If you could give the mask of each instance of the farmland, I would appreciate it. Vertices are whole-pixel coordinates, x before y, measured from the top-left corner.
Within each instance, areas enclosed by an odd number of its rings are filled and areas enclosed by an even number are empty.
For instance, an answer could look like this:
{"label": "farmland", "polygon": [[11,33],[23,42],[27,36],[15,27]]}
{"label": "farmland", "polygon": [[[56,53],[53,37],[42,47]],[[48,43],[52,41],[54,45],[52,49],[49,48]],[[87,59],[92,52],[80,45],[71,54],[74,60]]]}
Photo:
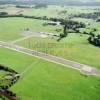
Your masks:
{"label": "farmland", "polygon": [[[96,68],[99,72],[100,68],[99,60],[100,58],[100,48],[96,46],[89,43],[88,39],[91,34],[87,34],[94,30],[97,30],[92,34],[98,35],[96,34],[100,34],[100,22],[97,22],[96,19],[92,19],[77,17],[75,17],[75,15],[83,13],[87,14],[90,13],[98,12],[99,11],[99,7],[81,7],[59,6],[51,5],[47,7],[39,8],[35,8],[34,5],[29,7],[30,8],[19,8],[14,5],[1,5],[0,8],[0,12],[7,12],[8,16],[1,17],[0,20],[0,44],[4,41],[9,47],[14,45],[17,49],[10,50],[11,48],[8,49],[6,46],[0,46],[0,59],[0,64],[12,69],[18,72],[20,76],[19,81],[14,84],[14,86],[10,88],[10,91],[12,91],[17,94],[16,95],[18,100],[74,100],[100,100],[100,77],[95,75],[90,75],[84,74],[74,68],[74,69],[70,66],[65,66],[59,63],[52,62],[45,59],[45,60],[39,57],[35,57],[34,55],[30,55],[29,53],[21,52],[20,51],[17,47],[18,45],[23,51],[23,47],[28,49],[30,50],[34,50],[39,52],[43,52],[45,55],[49,54],[59,58],[72,61],[77,62],[81,64],[86,64],[83,66],[89,66],[93,68]],[[61,18],[65,20],[72,20],[72,24],[75,21],[80,23],[81,22],[87,26],[83,28],[79,28],[79,32],[70,32],[67,36],[63,38],[59,41],[58,40],[61,34],[63,34],[64,28],[64,24],[56,25],[44,25],[44,23],[48,23],[52,21],[49,19],[50,20],[40,19],[45,16],[48,18]],[[8,75],[9,74],[4,71],[0,71],[0,78],[1,78],[6,75]],[[35,17],[30,18],[30,16],[34,16],[39,17],[38,19],[34,18]],[[6,85],[1,80],[0,84]],[[17,16],[16,18],[16,15],[20,15],[19,17]],[[24,17],[28,15],[28,18]],[[29,34],[32,33],[32,36]],[[72,29],[68,30],[72,31]]]}
{"label": "farmland", "polygon": [[31,31],[36,32],[47,32],[51,33],[49,32],[54,33],[58,33],[56,31],[57,27],[59,29],[61,29],[62,26],[56,27],[57,26],[52,27],[54,26],[45,26],[44,28],[43,23],[47,22],[45,21],[37,20],[33,19],[35,20],[30,19],[18,18],[1,18],[0,21],[0,28],[1,26],[0,31],[0,40],[11,41],[12,41],[19,38],[23,37],[22,34],[25,30],[25,29],[29,28]]}

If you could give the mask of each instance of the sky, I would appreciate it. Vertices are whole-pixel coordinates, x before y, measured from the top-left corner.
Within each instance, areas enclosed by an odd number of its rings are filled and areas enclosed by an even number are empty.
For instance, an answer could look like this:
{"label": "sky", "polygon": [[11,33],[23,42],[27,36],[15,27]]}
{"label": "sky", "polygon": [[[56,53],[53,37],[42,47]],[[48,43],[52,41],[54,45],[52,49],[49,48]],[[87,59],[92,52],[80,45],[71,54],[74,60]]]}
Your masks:
{"label": "sky", "polygon": [[[70,1],[71,3],[72,1],[76,1],[76,2],[80,1],[80,2],[100,2],[100,0],[65,0],[65,1]],[[11,0],[11,1],[37,1],[37,0]],[[0,0],[0,1],[7,1],[7,0]],[[53,0],[53,1],[57,1],[57,0]],[[48,0],[48,1],[51,1],[51,0]],[[44,2],[45,0],[43,0]],[[42,1],[42,0],[39,1]],[[63,1],[63,0],[60,1]],[[46,0],[47,1],[47,0]],[[59,1],[59,0],[58,1]]]}
{"label": "sky", "polygon": [[[65,1],[81,1],[81,2],[93,2],[93,1],[100,1],[100,0],[65,0]],[[14,1],[35,1],[35,0],[14,0]],[[3,0],[3,1],[6,1],[6,0]],[[49,2],[50,0],[48,0]],[[13,0],[12,1],[13,1]],[[57,0],[56,0],[57,1]]]}

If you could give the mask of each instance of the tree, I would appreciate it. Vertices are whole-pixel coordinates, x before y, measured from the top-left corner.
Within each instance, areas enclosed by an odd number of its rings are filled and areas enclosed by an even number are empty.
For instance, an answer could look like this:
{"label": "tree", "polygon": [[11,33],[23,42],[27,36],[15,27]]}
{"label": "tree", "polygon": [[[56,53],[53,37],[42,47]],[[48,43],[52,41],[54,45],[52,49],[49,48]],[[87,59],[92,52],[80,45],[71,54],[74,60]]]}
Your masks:
{"label": "tree", "polygon": [[68,35],[67,28],[68,27],[66,23],[64,26],[64,31],[63,32],[65,37]]}
{"label": "tree", "polygon": [[0,16],[5,16],[9,14],[6,12],[0,12]]}
{"label": "tree", "polygon": [[97,36],[91,35],[88,39],[89,43],[94,45],[100,47],[100,35],[98,34]]}

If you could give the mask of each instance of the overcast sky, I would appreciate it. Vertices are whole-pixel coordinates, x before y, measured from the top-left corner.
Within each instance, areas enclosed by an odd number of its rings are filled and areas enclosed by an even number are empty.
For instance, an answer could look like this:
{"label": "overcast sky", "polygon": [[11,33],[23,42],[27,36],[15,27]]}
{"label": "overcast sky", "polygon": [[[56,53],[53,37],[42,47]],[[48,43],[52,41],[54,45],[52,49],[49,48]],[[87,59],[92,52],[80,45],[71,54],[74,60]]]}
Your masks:
{"label": "overcast sky", "polygon": [[[100,2],[100,0],[65,0],[65,1],[70,1],[71,3],[72,1],[80,1],[80,2]],[[38,0],[11,0],[11,1],[38,1]],[[0,1],[7,1],[7,0],[0,0]],[[40,1],[45,1],[45,0],[40,0]],[[52,0],[48,0],[48,1],[52,1]],[[53,0],[53,1],[57,1],[57,0]],[[63,1],[63,0],[60,1]],[[47,0],[46,1],[47,1]],[[59,1],[59,0],[58,0]]]}
{"label": "overcast sky", "polygon": [[[93,2],[93,1],[100,1],[100,0],[65,0],[65,1],[82,1],[82,2]],[[37,0],[12,0],[12,1],[37,1]],[[2,1],[6,1],[6,0],[2,0]],[[43,1],[41,0],[41,1]],[[48,1],[49,1],[49,0]],[[54,0],[55,1],[55,0]],[[57,1],[57,0],[56,0]]]}

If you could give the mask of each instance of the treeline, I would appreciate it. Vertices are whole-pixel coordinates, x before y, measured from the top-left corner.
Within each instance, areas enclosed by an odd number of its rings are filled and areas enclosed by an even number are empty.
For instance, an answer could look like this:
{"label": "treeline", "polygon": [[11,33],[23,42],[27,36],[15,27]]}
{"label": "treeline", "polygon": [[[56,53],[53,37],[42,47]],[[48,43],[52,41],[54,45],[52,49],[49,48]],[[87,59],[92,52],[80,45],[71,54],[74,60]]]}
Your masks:
{"label": "treeline", "polygon": [[49,6],[45,4],[35,4],[34,8],[36,9],[43,8],[47,8]]}
{"label": "treeline", "polygon": [[8,13],[6,12],[0,12],[0,16],[8,16]]}
{"label": "treeline", "polygon": [[0,98],[1,100],[5,100],[5,98],[6,96],[6,99],[13,100],[17,100],[16,94],[11,91],[10,91],[6,89],[0,89],[0,95],[1,93]]}
{"label": "treeline", "polygon": [[8,67],[1,65],[0,66],[0,70],[1,70],[12,73],[17,74],[18,74],[16,71]]}
{"label": "treeline", "polygon": [[75,30],[77,28],[85,28],[86,27],[85,23],[80,22],[71,20],[70,19],[68,20],[61,18],[47,18],[45,15],[44,19],[50,20],[56,22],[61,22],[61,25],[66,25],[66,28],[69,29],[74,29]]}
{"label": "treeline", "polygon": [[90,19],[96,19],[100,16],[100,12],[96,12],[92,13],[83,13],[76,15],[72,16],[74,17],[78,17]]}
{"label": "treeline", "polygon": [[46,20],[54,21],[55,22],[59,22],[57,21],[61,22],[61,25],[67,25],[65,26],[69,29],[81,28],[85,28],[86,26],[84,23],[71,20],[66,20],[62,18],[49,18],[46,16],[39,17],[37,16],[29,16],[21,14],[17,15],[9,15],[9,14],[5,12],[1,12],[0,14],[0,18],[13,17],[20,17],[33,19]]}
{"label": "treeline", "polygon": [[16,8],[32,8],[30,6],[24,5],[16,5]]}
{"label": "treeline", "polygon": [[37,9],[42,8],[47,8],[49,6],[45,4],[35,4],[34,6],[32,5],[33,6],[27,5],[16,5],[16,8],[33,8]]}
{"label": "treeline", "polygon": [[[4,71],[8,73],[7,75],[13,77],[8,79],[9,83],[8,84],[0,85],[0,89],[6,89],[7,90],[8,89],[17,82],[20,77],[18,74],[18,76],[14,76],[19,73],[14,70],[8,67],[1,65],[0,66],[0,70]],[[7,78],[3,79],[6,80],[6,79]],[[2,80],[1,79],[1,81],[2,81]]]}
{"label": "treeline", "polygon": [[63,10],[59,12],[57,13],[59,14],[67,14],[67,10]]}
{"label": "treeline", "polygon": [[[63,20],[62,22],[64,26],[63,29],[63,34],[60,34],[60,36],[58,40],[56,41],[60,41],[63,37],[64,38],[68,36],[68,33],[74,33],[72,32],[76,33],[80,33],[79,28],[85,28],[86,26],[84,23],[71,20]],[[70,30],[71,30],[71,31],[70,32]]]}
{"label": "treeline", "polygon": [[95,21],[100,22],[100,18],[99,18]]}
{"label": "treeline", "polygon": [[100,47],[100,34],[96,35],[95,34],[91,34],[91,35],[88,39],[89,43],[94,45]]}

